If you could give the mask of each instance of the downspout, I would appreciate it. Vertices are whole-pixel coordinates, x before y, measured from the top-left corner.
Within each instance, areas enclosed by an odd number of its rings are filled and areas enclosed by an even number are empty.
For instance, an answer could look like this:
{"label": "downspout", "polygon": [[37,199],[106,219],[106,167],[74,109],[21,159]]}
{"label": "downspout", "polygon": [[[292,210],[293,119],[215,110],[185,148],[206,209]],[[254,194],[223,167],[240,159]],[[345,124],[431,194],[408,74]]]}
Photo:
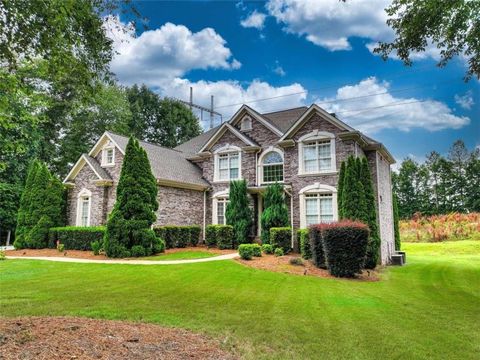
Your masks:
{"label": "downspout", "polygon": [[294,193],[289,193],[287,189],[283,190],[290,196],[290,216],[291,234],[291,246],[293,250],[294,244],[294,236],[293,217],[293,198],[292,194]]}
{"label": "downspout", "polygon": [[207,195],[207,190],[204,190],[204,194],[203,209],[203,232],[202,239],[204,244],[205,242],[205,238],[206,238],[205,234],[206,230],[206,204],[207,198],[206,193]]}

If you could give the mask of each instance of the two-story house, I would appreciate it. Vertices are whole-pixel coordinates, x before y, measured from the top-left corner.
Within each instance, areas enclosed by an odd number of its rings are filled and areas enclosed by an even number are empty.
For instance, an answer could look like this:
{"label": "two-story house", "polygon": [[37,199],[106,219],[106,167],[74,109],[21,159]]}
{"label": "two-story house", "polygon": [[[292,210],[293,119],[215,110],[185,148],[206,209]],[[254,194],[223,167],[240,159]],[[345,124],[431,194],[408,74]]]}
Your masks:
{"label": "two-story house", "polygon": [[[283,183],[292,229],[304,228],[316,223],[338,220],[337,195],[338,175],[341,163],[350,155],[367,157],[373,179],[377,203],[377,210],[381,241],[381,260],[383,264],[388,263],[394,251],[392,192],[390,166],[395,160],[383,145],[366,136],[314,104],[310,106],[261,114],[244,104],[229,121],[171,149],[145,142],[139,142],[147,153],[159,187],[158,195],[159,207],[157,214],[157,224],[192,225],[224,224],[226,204],[229,200],[229,181],[243,179],[247,181],[255,223],[252,234],[258,236],[261,230],[262,194],[268,185],[275,182]],[[128,138],[106,131],[87,155],[83,154],[63,182],[68,186],[68,220],[70,225],[89,226],[105,224],[107,217],[114,205],[117,185]],[[295,241],[295,230],[292,234],[292,246]]]}

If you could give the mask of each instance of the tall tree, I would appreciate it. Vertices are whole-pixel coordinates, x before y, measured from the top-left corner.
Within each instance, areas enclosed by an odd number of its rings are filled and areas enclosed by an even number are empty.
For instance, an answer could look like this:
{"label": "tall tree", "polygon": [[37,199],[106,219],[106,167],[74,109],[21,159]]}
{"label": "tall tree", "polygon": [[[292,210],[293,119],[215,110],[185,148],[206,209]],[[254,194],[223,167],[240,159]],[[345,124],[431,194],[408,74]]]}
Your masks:
{"label": "tall tree", "polygon": [[142,247],[143,251],[147,255],[161,251],[163,247],[151,227],[156,218],[155,212],[158,208],[156,179],[152,173],[150,164],[146,153],[135,138],[130,137],[127,147],[117,188],[116,202],[107,222],[107,228],[104,240],[104,247],[108,257],[129,257],[133,246]]}
{"label": "tall tree", "polygon": [[436,46],[440,51],[441,58],[437,66],[444,67],[452,58],[460,56],[465,57],[469,63],[465,78],[467,80],[474,76],[480,78],[480,28],[480,1],[458,0],[393,0],[391,5],[385,9],[390,18],[386,22],[395,32],[395,39],[391,42],[382,42],[373,52],[380,53],[385,60],[394,50],[399,58],[407,65],[412,65],[411,57],[413,53],[425,51],[428,46]]}
{"label": "tall tree", "polygon": [[253,223],[252,214],[249,204],[249,200],[247,190],[247,184],[245,180],[239,180],[235,181],[231,181],[229,191],[229,201],[227,205],[225,215],[227,224],[233,226],[234,236],[234,245],[236,248],[239,244],[250,243],[250,231]]}
{"label": "tall tree", "polygon": [[[0,234],[4,232],[6,233],[6,244],[9,245],[11,240],[11,235],[14,230],[16,226],[17,218],[17,214],[19,203],[21,190],[19,186],[0,182]],[[1,244],[1,237],[0,242]]]}
{"label": "tall tree", "polygon": [[341,205],[342,203],[342,214],[344,219],[358,220],[363,221],[366,213],[366,205],[365,194],[362,183],[360,169],[361,171],[361,165],[356,160],[354,156],[350,156],[347,160],[343,187]]}
{"label": "tall tree", "polygon": [[261,237],[262,243],[266,244],[270,243],[270,229],[274,227],[287,227],[289,222],[288,215],[288,209],[285,203],[285,197],[282,185],[276,183],[268,186],[263,197],[263,211],[261,217],[262,232]]}
{"label": "tall tree", "polygon": [[466,191],[467,195],[465,204],[468,211],[476,212],[480,212],[480,148],[477,148],[470,156],[467,164],[465,173],[466,181]]}
{"label": "tall tree", "polygon": [[449,193],[453,204],[454,211],[465,211],[466,197],[466,188],[467,184],[466,177],[466,173],[467,163],[469,159],[469,153],[463,141],[461,140],[456,140],[450,149],[448,154],[448,158],[452,165],[453,192]]}

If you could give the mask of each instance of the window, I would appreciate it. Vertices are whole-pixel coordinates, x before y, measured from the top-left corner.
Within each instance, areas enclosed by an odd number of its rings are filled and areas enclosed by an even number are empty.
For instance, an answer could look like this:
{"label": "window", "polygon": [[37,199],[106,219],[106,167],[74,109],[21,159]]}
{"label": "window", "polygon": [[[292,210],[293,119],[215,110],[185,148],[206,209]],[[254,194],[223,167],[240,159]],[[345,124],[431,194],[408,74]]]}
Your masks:
{"label": "window", "polygon": [[262,164],[262,183],[283,182],[283,158],[282,154],[276,151],[270,151],[263,157]]}
{"label": "window", "polygon": [[247,131],[252,130],[252,121],[250,117],[248,116],[247,116],[243,118],[241,122],[241,131]]}
{"label": "window", "polygon": [[102,154],[102,166],[109,166],[114,165],[115,158],[114,160],[115,152],[115,148],[113,147],[107,147],[103,149]]}
{"label": "window", "polygon": [[219,150],[219,152],[215,154],[215,162],[214,181],[227,181],[240,179],[241,175],[241,153],[239,148],[235,147],[230,147],[228,148],[224,148]]}
{"label": "window", "polygon": [[217,207],[217,211],[216,209],[217,217],[217,224],[224,225],[226,224],[226,220],[225,213],[228,202],[228,199],[226,198],[220,198],[216,200]]}
{"label": "window", "polygon": [[336,171],[335,148],[335,138],[334,134],[323,132],[317,130],[304,136],[303,136],[298,140],[299,144],[299,174],[309,174],[330,173]]}
{"label": "window", "polygon": [[77,226],[90,226],[90,220],[91,198],[91,193],[88,189],[84,189],[78,194],[77,205],[77,220],[76,222]]}
{"label": "window", "polygon": [[309,225],[333,221],[334,216],[333,211],[333,203],[332,194],[306,194],[305,197],[306,221],[306,225],[309,226]]}

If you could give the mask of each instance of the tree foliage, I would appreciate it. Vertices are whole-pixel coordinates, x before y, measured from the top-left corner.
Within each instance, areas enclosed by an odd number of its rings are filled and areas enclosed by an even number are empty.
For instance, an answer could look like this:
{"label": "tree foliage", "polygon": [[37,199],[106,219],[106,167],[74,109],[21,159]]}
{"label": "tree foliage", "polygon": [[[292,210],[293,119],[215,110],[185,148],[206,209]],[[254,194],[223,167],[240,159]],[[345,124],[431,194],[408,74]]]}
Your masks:
{"label": "tree foliage", "polygon": [[245,180],[239,180],[235,181],[231,181],[229,191],[229,201],[227,205],[225,215],[227,224],[233,226],[234,238],[234,247],[237,247],[239,244],[250,243],[250,231],[253,223],[252,214],[249,204],[249,200],[247,190],[247,184]]}
{"label": "tree foliage", "polygon": [[263,244],[270,244],[270,229],[273,228],[287,227],[289,224],[288,209],[285,203],[285,197],[282,185],[276,183],[268,186],[263,197],[263,211],[261,217],[261,223],[262,229],[261,238]]}
{"label": "tree foliage", "polygon": [[412,64],[411,57],[413,53],[424,52],[428,46],[436,46],[440,51],[440,60],[437,66],[444,67],[453,57],[464,56],[468,61],[468,69],[465,77],[466,81],[473,76],[480,78],[480,28],[480,2],[475,0],[471,1],[461,0],[393,0],[390,6],[385,9],[389,17],[387,23],[395,32],[395,39],[391,42],[382,42],[373,52],[380,53],[385,60],[393,51],[407,66]]}
{"label": "tree foliage", "polygon": [[116,202],[107,222],[107,228],[104,240],[104,248],[108,257],[126,257],[131,256],[131,250],[133,246],[142,246],[145,250],[145,254],[149,255],[157,252],[163,247],[151,227],[156,219],[155,211],[158,209],[156,180],[152,173],[149,161],[145,151],[134,138],[130,137],[126,150],[116,194]]}

